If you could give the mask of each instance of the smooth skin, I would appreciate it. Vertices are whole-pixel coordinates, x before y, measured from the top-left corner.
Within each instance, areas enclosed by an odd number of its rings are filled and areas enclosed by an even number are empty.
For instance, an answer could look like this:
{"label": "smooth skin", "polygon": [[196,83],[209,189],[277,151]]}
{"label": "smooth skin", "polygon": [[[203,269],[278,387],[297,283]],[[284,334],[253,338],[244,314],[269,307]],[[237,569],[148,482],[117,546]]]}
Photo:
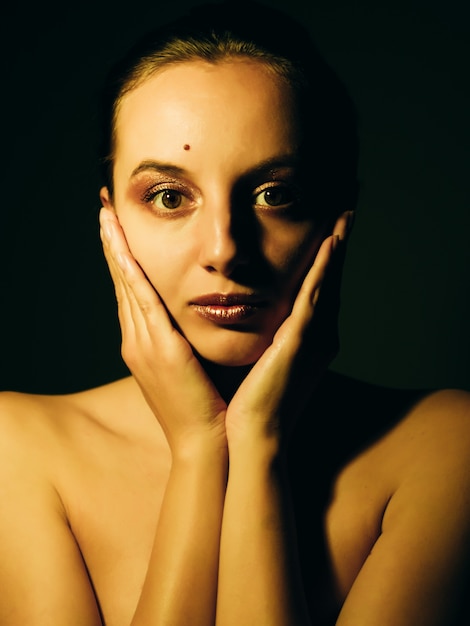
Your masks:
{"label": "smooth skin", "polygon": [[[295,212],[290,189],[297,184],[295,164],[299,136],[288,91],[260,65],[237,61],[209,65],[193,62],[162,70],[125,97],[118,116],[114,194],[102,189],[101,231],[104,250],[116,291],[123,341],[122,352],[133,375],[121,381],[76,394],[51,397],[9,393],[0,395],[0,590],[0,625],[100,625],[281,626],[334,624],[341,626],[452,626],[455,609],[465,607],[465,569],[469,563],[470,497],[470,398],[466,392],[450,390],[426,394],[388,392],[324,372],[337,347],[336,322],[340,273],[351,222],[350,213],[342,214],[332,228]],[[200,318],[191,303],[199,294],[259,291],[269,304],[251,321],[232,329]],[[282,186],[282,205],[269,205],[265,187]],[[234,212],[243,206],[249,215],[240,229]],[[246,223],[254,225],[256,237],[247,238]]]}

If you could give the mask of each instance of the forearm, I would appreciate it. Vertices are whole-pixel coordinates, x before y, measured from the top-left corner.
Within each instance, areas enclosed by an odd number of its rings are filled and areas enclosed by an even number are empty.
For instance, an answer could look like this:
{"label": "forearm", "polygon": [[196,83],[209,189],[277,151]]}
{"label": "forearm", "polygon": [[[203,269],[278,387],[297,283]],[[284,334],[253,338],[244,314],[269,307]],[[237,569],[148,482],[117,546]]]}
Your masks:
{"label": "forearm", "polygon": [[294,526],[284,468],[275,442],[253,441],[247,446],[236,451],[230,450],[230,470],[223,517],[217,615],[217,626],[303,626],[309,623],[306,611],[298,564]]}
{"label": "forearm", "polygon": [[227,450],[209,446],[174,458],[164,498],[146,578],[139,603],[131,626],[186,626],[189,622],[193,626],[213,626],[215,618],[221,523],[227,476]]}

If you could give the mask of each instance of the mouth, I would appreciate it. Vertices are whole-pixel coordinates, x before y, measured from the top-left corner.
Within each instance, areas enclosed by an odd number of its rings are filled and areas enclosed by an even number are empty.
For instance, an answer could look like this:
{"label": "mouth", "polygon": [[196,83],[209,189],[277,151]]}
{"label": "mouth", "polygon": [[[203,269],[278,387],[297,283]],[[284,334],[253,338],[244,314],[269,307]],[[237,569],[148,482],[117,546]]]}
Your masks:
{"label": "mouth", "polygon": [[267,307],[268,303],[257,295],[236,293],[238,294],[210,294],[199,297],[190,302],[190,305],[199,316],[207,320],[223,325],[227,325],[239,323],[255,315],[262,309]]}

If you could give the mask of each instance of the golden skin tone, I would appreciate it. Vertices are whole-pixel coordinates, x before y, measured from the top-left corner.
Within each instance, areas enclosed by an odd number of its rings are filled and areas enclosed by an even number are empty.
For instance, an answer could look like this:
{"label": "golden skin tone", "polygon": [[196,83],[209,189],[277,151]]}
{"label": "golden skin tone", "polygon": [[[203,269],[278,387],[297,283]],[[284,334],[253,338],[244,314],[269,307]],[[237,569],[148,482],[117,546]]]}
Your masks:
{"label": "golden skin tone", "polygon": [[[291,127],[285,91],[259,66],[225,63],[215,66],[188,64],[166,69],[125,97],[119,116],[115,175],[116,191],[112,201],[103,189],[104,210],[101,220],[104,248],[116,289],[123,336],[123,350],[134,376],[103,387],[61,397],[0,394],[0,489],[3,505],[0,520],[0,623],[66,626],[186,623],[216,626],[322,624],[327,596],[335,595],[334,620],[341,626],[449,626],[450,609],[457,599],[470,519],[470,399],[466,392],[446,391],[431,394],[391,417],[385,429],[369,430],[352,446],[340,436],[352,420],[360,427],[365,412],[379,426],[388,407],[385,396],[369,409],[370,387],[351,386],[340,378],[327,397],[321,384],[302,414],[294,401],[312,387],[297,375],[302,372],[314,377],[325,364],[314,352],[315,308],[341,245],[312,223],[274,217],[258,207],[252,210],[261,224],[259,246],[243,248],[230,225],[230,193],[261,161],[295,152],[296,134]],[[326,507],[324,531],[332,570],[331,582],[322,574],[320,591],[310,580],[305,586],[307,613],[292,556],[296,552],[285,503],[284,469],[279,467],[286,440],[280,435],[293,419],[299,422],[288,443],[294,456],[302,456],[302,484],[295,498],[307,520],[311,509],[317,512],[317,489],[326,481],[324,461],[341,443],[346,449],[331,473],[331,498]],[[277,294],[263,324],[237,332],[200,319],[186,303],[196,294],[255,288]],[[156,216],[132,193],[131,172],[149,160],[181,167],[195,192],[185,215],[171,218]],[[215,122],[240,124],[250,135],[233,134],[223,148],[208,127],[198,135],[192,123],[173,146],[182,116],[164,144],[156,141],[156,130],[170,93],[198,98],[198,88],[211,86],[211,97],[198,103]],[[167,308],[182,332],[205,358],[213,357],[220,364],[242,366],[257,362],[232,396],[222,400],[184,338],[168,319]],[[275,281],[236,281],[260,255],[272,269]],[[225,117],[216,114],[234,83],[259,88],[259,107],[252,111],[253,89],[237,91],[240,99],[225,107]],[[298,551],[313,570],[316,557],[309,547],[319,528],[312,524]],[[333,230],[343,241],[347,237],[347,216],[341,216]],[[141,143],[133,145],[136,117],[142,122]],[[338,438],[328,439],[326,425]],[[203,150],[206,136],[212,150]]]}
{"label": "golden skin tone", "polygon": [[[229,365],[244,365],[257,360],[290,310],[295,292],[326,232],[311,219],[294,220],[295,196],[299,183],[295,164],[298,141],[288,89],[258,64],[236,61],[219,66],[200,62],[187,63],[159,73],[126,97],[120,109],[114,174],[115,186],[113,202],[108,199],[107,189],[102,191],[103,203],[116,211],[131,251],[162,298],[180,329],[197,351],[208,360]],[[190,300],[200,294],[243,292],[256,292],[271,305],[254,322],[253,329],[241,333],[219,328],[198,317],[187,305]],[[180,195],[180,206],[175,209],[165,208],[160,195],[150,201],[141,200],[146,193],[167,187]],[[264,195],[277,190],[287,200],[278,207],[268,205]],[[261,262],[268,268],[262,270],[267,277],[258,287],[252,277]],[[249,239],[246,230],[259,231]],[[236,283],[237,274],[246,282],[241,285]]]}
{"label": "golden skin tone", "polygon": [[[136,623],[147,623],[149,619],[179,621],[189,614],[194,624],[212,623],[217,596],[217,622],[226,624],[255,619],[280,624],[293,619],[307,620],[291,563],[292,531],[287,521],[281,479],[269,469],[279,456],[279,442],[270,435],[288,418],[282,408],[290,369],[299,364],[301,328],[309,323],[321,280],[339,238],[346,236],[346,215],[338,220],[336,237],[326,238],[305,280],[289,320],[294,294],[322,239],[321,229],[314,235],[314,219],[301,216],[295,199],[297,135],[289,91],[259,64],[234,62],[215,67],[197,62],[163,70],[122,101],[117,130],[115,176],[117,181],[113,199],[102,189],[103,203],[116,212],[119,223],[103,211],[102,223],[105,240],[112,242],[107,254],[118,297],[125,358],[168,439],[173,460],[147,576],[136,614]],[[263,300],[262,312],[231,327],[196,317],[191,303],[203,294],[246,294]],[[163,334],[168,322],[163,303],[179,329],[203,358],[225,366],[245,366],[258,360],[227,406],[180,335],[170,328]],[[246,580],[230,575],[244,566],[239,560],[248,546],[244,539],[248,532],[255,547],[258,590],[246,609],[234,611],[234,599],[245,592]],[[246,245],[252,234],[237,235],[237,212],[246,210],[256,234],[256,244]],[[244,517],[246,528],[235,523],[235,508],[256,493],[259,504]],[[181,357],[177,369],[151,363],[164,354]],[[161,194],[180,192],[175,208],[164,205]],[[267,190],[281,192],[282,203],[268,204]],[[129,251],[134,255],[158,294],[150,290]],[[249,273],[256,273],[263,264],[267,277],[250,282]],[[266,597],[279,589],[278,603],[266,608]],[[189,96],[163,99],[160,93],[181,94],[184,86]],[[277,520],[267,533],[263,532],[265,516]],[[176,408],[174,400],[180,388],[188,395]],[[195,495],[191,507],[184,498],[190,488]],[[200,591],[195,602],[189,595],[195,584]],[[305,372],[319,367],[314,359],[311,367],[303,363]],[[262,94],[252,107],[254,88]],[[183,523],[188,507],[194,513]],[[293,402],[288,420],[294,422]],[[142,367],[144,350],[148,367]],[[232,470],[227,478],[228,456]]]}

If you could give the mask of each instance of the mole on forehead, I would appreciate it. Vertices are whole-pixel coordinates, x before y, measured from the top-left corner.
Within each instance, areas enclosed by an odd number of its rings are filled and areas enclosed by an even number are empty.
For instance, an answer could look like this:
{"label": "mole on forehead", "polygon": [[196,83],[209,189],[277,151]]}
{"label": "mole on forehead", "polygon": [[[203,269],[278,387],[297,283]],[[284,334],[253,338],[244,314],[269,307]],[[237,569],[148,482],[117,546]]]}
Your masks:
{"label": "mole on forehead", "polygon": [[183,149],[186,151],[190,150],[190,145],[188,144],[184,144]]}

